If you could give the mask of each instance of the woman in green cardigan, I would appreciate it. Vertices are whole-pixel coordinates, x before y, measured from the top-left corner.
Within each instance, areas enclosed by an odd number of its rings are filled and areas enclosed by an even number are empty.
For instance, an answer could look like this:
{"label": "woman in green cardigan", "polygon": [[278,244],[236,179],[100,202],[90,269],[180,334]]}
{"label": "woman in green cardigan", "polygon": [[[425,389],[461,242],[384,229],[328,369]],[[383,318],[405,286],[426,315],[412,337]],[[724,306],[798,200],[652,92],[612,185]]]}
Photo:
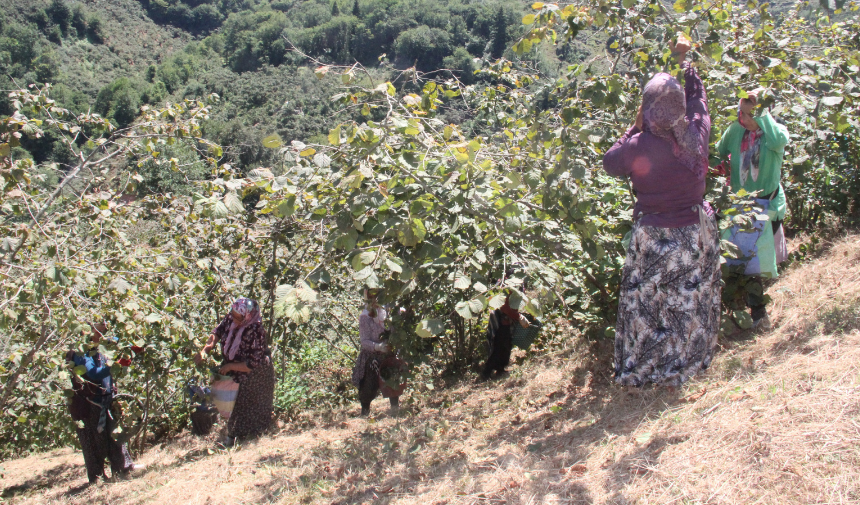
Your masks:
{"label": "woman in green cardigan", "polygon": [[[752,282],[761,286],[761,278],[775,278],[777,274],[777,264],[788,258],[782,224],[786,210],[786,197],[780,182],[784,151],[789,139],[788,131],[784,125],[780,124],[766,111],[754,116],[753,112],[757,104],[757,95],[752,91],[739,104],[738,121],[730,125],[716,146],[722,160],[730,155],[731,187],[733,193],[743,189],[750,193],[758,191],[756,203],[764,208],[768,217],[768,222],[758,222],[753,233],[738,232],[737,227],[727,231],[728,238],[739,247],[741,254],[738,259],[730,260],[727,264],[743,267],[745,275],[752,276]],[[754,328],[767,329],[770,325],[762,291],[754,288],[747,301],[751,309]]]}

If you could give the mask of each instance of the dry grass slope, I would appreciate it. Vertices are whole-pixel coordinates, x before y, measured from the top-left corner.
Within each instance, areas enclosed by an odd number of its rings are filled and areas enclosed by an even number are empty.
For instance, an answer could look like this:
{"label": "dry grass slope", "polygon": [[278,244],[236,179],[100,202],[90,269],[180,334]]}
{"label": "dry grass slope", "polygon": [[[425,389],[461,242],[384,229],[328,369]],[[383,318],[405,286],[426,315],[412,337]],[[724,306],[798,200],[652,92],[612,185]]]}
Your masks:
{"label": "dry grass slope", "polygon": [[375,503],[422,504],[654,503],[765,504],[860,503],[860,236],[839,239],[822,258],[792,269],[770,288],[774,298],[775,330],[757,337],[742,334],[721,342],[722,351],[709,372],[674,392],[652,388],[628,393],[610,384],[611,347],[575,342],[562,351],[522,364],[505,380],[488,384],[462,383],[427,399],[423,397],[397,420],[381,413],[371,422],[354,418],[356,409],[306,417],[300,424],[282,427],[278,433],[230,450],[214,450],[210,442],[188,436],[142,454],[147,470],[135,478],[86,488],[81,456],[67,450],[6,462],[2,498],[9,503],[213,504],[230,503]]}

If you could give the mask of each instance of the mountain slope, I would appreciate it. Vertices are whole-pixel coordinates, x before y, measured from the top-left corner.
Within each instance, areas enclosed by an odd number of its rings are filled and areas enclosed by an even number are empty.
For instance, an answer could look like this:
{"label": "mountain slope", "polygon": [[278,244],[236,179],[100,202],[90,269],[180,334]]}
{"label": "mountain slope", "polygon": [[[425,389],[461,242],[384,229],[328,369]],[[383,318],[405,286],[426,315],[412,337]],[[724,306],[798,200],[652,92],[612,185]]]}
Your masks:
{"label": "mountain slope", "polygon": [[369,421],[355,418],[357,409],[311,413],[293,424],[281,426],[277,433],[229,450],[214,449],[212,442],[188,436],[149,450],[138,458],[148,469],[132,479],[86,488],[81,456],[69,449],[4,463],[3,497],[11,503],[325,503],[673,503],[856,503],[860,498],[860,267],[860,235],[838,240],[822,258],[793,268],[772,287],[774,330],[758,337],[742,333],[721,341],[721,351],[710,370],[676,391],[651,388],[627,392],[611,384],[611,345],[574,341],[560,351],[519,362],[507,379],[488,383],[461,382],[441,391],[410,390],[405,413],[398,419],[381,412],[383,400],[373,402],[378,416]]}

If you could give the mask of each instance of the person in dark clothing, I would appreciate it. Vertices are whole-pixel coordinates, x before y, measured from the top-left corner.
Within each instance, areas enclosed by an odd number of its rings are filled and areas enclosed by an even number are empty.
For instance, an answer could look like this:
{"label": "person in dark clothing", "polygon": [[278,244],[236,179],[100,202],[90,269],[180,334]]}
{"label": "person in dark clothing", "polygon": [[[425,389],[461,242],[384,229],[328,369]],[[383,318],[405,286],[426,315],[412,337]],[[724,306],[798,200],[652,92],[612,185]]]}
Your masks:
{"label": "person in dark clothing", "polygon": [[512,335],[515,324],[520,324],[526,329],[529,325],[529,321],[509,305],[509,298],[506,298],[504,305],[490,314],[487,337],[489,349],[489,355],[482,374],[483,379],[489,379],[494,370],[500,374],[504,373],[510,361],[510,356],[512,349]]}
{"label": "person in dark clothing", "polygon": [[[112,476],[124,475],[144,467],[134,464],[126,445],[116,442],[111,435],[119,422],[113,404],[116,388],[104,356],[93,349],[81,355],[72,351],[67,351],[66,358],[74,367],[84,366],[85,372],[79,376],[75,374],[72,379],[73,395],[69,408],[72,417],[78,424],[76,430],[83,454],[89,482],[94,483],[100,478],[106,478],[104,471],[104,462],[106,457],[110,462]],[[96,347],[107,329],[105,323],[91,323],[92,331],[91,343]]]}

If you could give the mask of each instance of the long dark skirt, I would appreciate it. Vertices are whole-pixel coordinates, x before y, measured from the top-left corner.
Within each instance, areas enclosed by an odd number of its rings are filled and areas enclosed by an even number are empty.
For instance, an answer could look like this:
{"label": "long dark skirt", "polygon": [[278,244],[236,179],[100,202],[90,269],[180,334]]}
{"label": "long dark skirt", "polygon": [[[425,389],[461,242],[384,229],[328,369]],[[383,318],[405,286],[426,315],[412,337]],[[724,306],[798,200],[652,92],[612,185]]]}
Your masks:
{"label": "long dark skirt", "polygon": [[271,426],[273,411],[273,402],[275,383],[274,367],[270,361],[254,368],[240,385],[237,395],[235,406],[227,422],[227,435],[234,438],[240,438],[259,435]]}
{"label": "long dark skirt", "polygon": [[615,381],[624,385],[639,386],[649,383],[679,385],[711,364],[720,322],[721,299],[719,238],[713,218],[709,219],[710,232],[700,237],[700,224],[677,228],[659,228],[635,224],[622,275],[615,343]]}
{"label": "long dark skirt", "polygon": [[125,474],[133,468],[133,461],[125,444],[120,444],[113,440],[111,434],[116,425],[116,420],[109,418],[103,431],[99,433],[97,428],[102,408],[100,406],[89,404],[89,409],[86,416],[82,421],[84,426],[76,429],[83,454],[88,478],[91,483],[95,482],[99,477],[104,477],[105,459],[107,458],[110,462],[112,476]]}

